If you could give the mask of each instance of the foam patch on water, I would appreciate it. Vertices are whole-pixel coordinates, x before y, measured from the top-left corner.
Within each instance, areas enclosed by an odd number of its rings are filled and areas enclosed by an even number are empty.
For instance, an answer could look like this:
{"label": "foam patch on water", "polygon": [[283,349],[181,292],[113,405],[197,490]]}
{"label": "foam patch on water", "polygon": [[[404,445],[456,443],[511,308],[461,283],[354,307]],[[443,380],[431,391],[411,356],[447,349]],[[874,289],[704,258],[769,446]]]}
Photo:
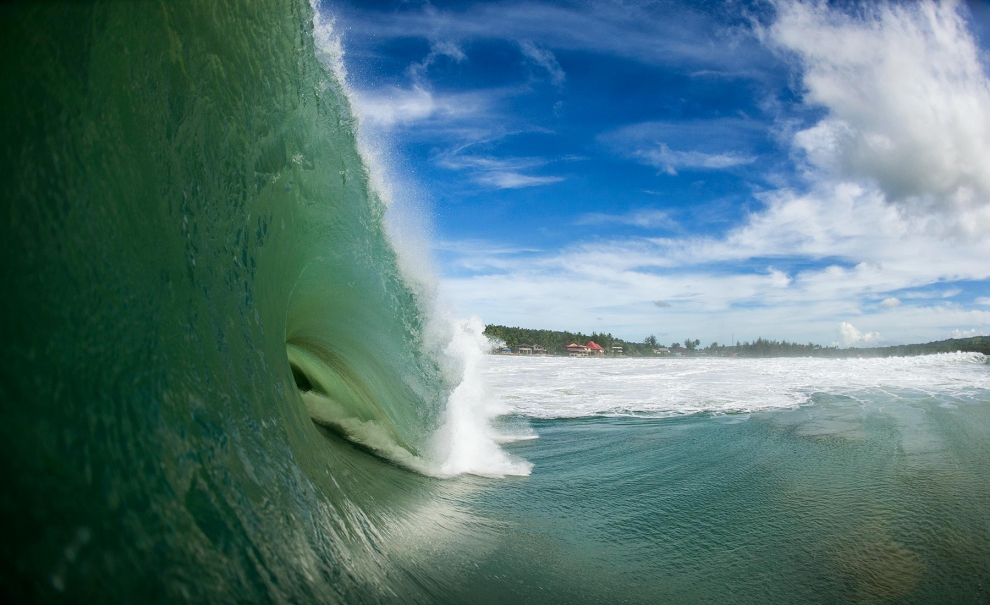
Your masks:
{"label": "foam patch on water", "polygon": [[914,357],[875,359],[830,359],[808,358],[747,359],[703,358],[679,359],[583,359],[539,357],[486,356],[483,372],[495,393],[513,414],[530,418],[573,418],[603,416],[668,416],[702,413],[730,414],[797,407],[809,403],[815,394],[839,395],[855,399],[867,397],[870,392],[882,392],[892,399],[937,396],[964,402],[985,399],[990,388],[990,375],[985,356],[975,353],[953,353]]}

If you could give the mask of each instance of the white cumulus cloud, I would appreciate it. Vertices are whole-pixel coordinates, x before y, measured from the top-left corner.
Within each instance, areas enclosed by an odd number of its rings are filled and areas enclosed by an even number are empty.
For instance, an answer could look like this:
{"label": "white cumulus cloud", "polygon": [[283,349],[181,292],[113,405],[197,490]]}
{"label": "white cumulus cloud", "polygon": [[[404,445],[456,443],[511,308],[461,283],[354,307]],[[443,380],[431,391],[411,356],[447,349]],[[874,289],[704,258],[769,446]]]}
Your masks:
{"label": "white cumulus cloud", "polygon": [[959,1],[936,2],[930,1],[900,3],[884,2],[862,4],[854,16],[823,2],[778,2],[778,19],[769,29],[769,42],[797,56],[803,70],[804,102],[826,108],[829,114],[814,126],[796,134],[794,144],[806,154],[812,168],[834,178],[873,183],[882,190],[887,200],[911,214],[938,217],[927,228],[982,237],[990,226],[990,81],[980,61],[980,51],[961,14]]}
{"label": "white cumulus cloud", "polygon": [[901,305],[900,299],[893,297],[888,297],[881,301],[880,306],[887,308],[893,308],[897,307]]}
{"label": "white cumulus cloud", "polygon": [[874,345],[883,340],[882,336],[877,332],[869,332],[863,333],[848,322],[841,322],[838,329],[839,333],[839,337],[838,344],[844,347],[848,347],[857,345],[864,346],[869,346]]}
{"label": "white cumulus cloud", "polygon": [[969,338],[979,336],[983,336],[990,335],[986,330],[982,328],[973,328],[969,330],[962,330],[956,329],[952,331],[951,338]]}

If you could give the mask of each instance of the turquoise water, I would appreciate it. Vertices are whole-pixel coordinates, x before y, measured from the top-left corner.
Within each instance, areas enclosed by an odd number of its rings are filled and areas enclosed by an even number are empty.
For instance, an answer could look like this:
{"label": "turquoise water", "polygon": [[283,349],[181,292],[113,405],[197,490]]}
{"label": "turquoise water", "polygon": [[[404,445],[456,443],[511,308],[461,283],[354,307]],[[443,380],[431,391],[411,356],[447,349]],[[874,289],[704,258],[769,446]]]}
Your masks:
{"label": "turquoise water", "polygon": [[376,602],[987,602],[990,577],[988,370],[984,357],[962,355],[841,365],[820,360],[658,363],[653,360],[529,360],[484,357],[479,322],[450,323],[434,310],[433,294],[387,226],[390,210],[360,149],[332,31],[304,1],[214,0],[183,3],[91,2],[0,5],[0,182],[4,183],[0,244],[0,411],[0,592],[11,601]]}
{"label": "turquoise water", "polygon": [[[983,603],[990,595],[990,371],[981,355],[958,354],[883,360],[760,359],[756,360],[592,360],[491,358],[486,372],[494,395],[509,402],[517,423],[525,418],[539,438],[515,443],[510,449],[534,464],[530,478],[506,478],[471,498],[473,510],[499,527],[463,591],[473,599],[482,594],[490,602]],[[723,412],[726,407],[751,411]]]}
{"label": "turquoise water", "polygon": [[499,550],[485,580],[500,597],[540,603],[548,593],[561,602],[819,602],[985,602],[990,593],[990,418],[986,404],[947,410],[936,400],[918,401],[909,410],[886,414],[848,400],[822,398],[811,408],[753,414],[746,418],[696,416],[658,420],[630,419],[543,420],[534,425],[541,438],[515,449],[535,465],[530,479],[510,481],[483,499],[483,508],[513,524],[514,544]]}

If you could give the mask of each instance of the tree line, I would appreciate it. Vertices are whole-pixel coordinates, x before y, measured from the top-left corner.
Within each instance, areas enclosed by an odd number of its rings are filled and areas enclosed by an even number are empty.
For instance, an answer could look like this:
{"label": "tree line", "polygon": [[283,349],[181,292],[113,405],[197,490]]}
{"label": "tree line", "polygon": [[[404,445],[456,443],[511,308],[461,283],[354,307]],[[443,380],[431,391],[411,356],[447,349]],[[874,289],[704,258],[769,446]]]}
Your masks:
{"label": "tree line", "polygon": [[714,354],[744,357],[770,357],[803,356],[837,358],[862,357],[867,358],[912,356],[961,351],[966,352],[978,352],[990,356],[990,337],[980,336],[960,339],[949,339],[925,343],[864,348],[849,348],[841,349],[836,346],[823,346],[811,343],[803,344],[759,338],[752,342],[744,342],[731,346],[723,346],[713,343],[709,348]]}
{"label": "tree line", "polygon": [[610,353],[613,346],[621,346],[625,355],[654,355],[654,348],[644,343],[636,343],[617,338],[610,333],[603,333],[593,332],[589,334],[577,332],[531,329],[498,325],[487,325],[484,334],[490,338],[503,343],[512,350],[522,344],[539,345],[545,348],[549,354],[565,354],[567,345],[573,343],[584,345],[590,341],[594,341]]}
{"label": "tree line", "polygon": [[823,357],[834,358],[911,356],[954,351],[977,352],[990,355],[990,336],[981,336],[958,339],[949,339],[920,344],[898,345],[884,347],[840,349],[836,346],[824,346],[810,342],[806,344],[762,338],[726,345],[713,342],[702,349],[700,340],[688,338],[668,345],[661,344],[655,335],[649,335],[641,342],[632,342],[615,337],[610,333],[589,333],[520,328],[492,324],[486,326],[485,334],[490,338],[503,343],[512,350],[522,344],[543,346],[549,354],[566,354],[566,346],[572,343],[585,344],[589,341],[594,341],[610,353],[613,346],[621,346],[625,356],[654,356],[657,349],[666,346],[673,354],[736,357]]}

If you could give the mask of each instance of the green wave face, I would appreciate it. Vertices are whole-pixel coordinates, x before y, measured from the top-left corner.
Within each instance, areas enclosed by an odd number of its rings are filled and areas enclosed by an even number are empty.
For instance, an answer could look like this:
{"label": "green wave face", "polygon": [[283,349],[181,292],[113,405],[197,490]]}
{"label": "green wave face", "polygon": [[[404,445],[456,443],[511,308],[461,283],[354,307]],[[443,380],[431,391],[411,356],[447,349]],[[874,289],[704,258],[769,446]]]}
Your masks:
{"label": "green wave face", "polygon": [[252,601],[262,599],[350,601],[392,594],[398,562],[382,553],[391,529],[421,512],[442,484],[396,466],[428,471],[429,445],[451,387],[424,341],[422,305],[401,276],[383,221],[385,207],[369,187],[369,176],[355,145],[355,122],[340,83],[318,58],[311,7],[303,1],[204,0],[179,3],[100,2],[1,6],[2,98],[3,265],[0,451],[4,466],[2,581],[4,592],[27,599],[66,592],[79,599],[130,600],[145,594],[164,599]]}

